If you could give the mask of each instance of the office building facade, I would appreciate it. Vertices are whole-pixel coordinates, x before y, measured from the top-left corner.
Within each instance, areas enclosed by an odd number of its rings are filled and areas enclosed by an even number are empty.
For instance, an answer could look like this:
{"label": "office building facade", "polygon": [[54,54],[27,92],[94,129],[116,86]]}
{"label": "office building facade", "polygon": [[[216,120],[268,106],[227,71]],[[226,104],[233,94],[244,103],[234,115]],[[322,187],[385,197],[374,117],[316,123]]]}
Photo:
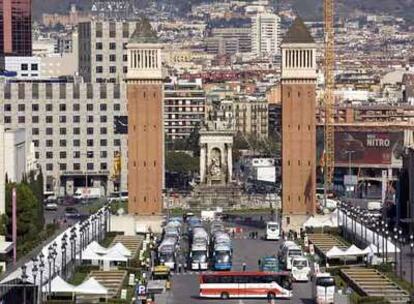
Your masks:
{"label": "office building facade", "polygon": [[94,20],[92,21],[79,23],[78,28],[78,32],[79,42],[78,46],[79,66],[79,73],[83,78],[85,82],[108,82],[119,83],[123,81],[127,72],[128,61],[126,48],[129,38],[134,31],[136,26],[136,22],[104,21],[98,21]]}
{"label": "office building facade", "polygon": [[171,142],[177,139],[183,139],[188,138],[195,129],[201,127],[205,116],[205,107],[206,99],[205,92],[202,87],[201,79],[197,79],[193,81],[181,80],[177,79],[173,79],[168,83],[164,84],[164,124],[165,138],[167,142]]}
{"label": "office building facade", "polygon": [[252,52],[257,56],[271,56],[275,55],[280,54],[280,17],[275,14],[259,14],[252,18],[251,34],[252,46]]}
{"label": "office building facade", "polygon": [[0,0],[0,57],[9,56],[32,56],[32,36],[31,0]]}
{"label": "office building facade", "polygon": [[205,39],[206,49],[207,53],[212,54],[216,54],[221,55],[226,54],[230,55],[238,53],[242,53],[251,52],[252,48],[251,31],[250,26],[245,28],[215,28],[211,30],[211,35]]}
{"label": "office building facade", "polygon": [[[124,84],[112,84],[56,83],[44,81],[42,82],[11,82],[0,84],[0,106],[2,110],[0,114],[0,122],[4,124],[5,128],[17,129],[22,128],[26,129],[26,142],[34,144],[35,159],[42,169],[44,177],[44,189],[46,193],[64,195],[71,195],[79,187],[99,187],[104,193],[114,192],[115,184],[111,177],[114,156],[117,151],[122,150],[122,163],[127,164],[126,136],[114,133],[114,120],[120,116],[126,116],[126,100]],[[127,172],[125,164],[122,168],[122,190],[126,191]]]}

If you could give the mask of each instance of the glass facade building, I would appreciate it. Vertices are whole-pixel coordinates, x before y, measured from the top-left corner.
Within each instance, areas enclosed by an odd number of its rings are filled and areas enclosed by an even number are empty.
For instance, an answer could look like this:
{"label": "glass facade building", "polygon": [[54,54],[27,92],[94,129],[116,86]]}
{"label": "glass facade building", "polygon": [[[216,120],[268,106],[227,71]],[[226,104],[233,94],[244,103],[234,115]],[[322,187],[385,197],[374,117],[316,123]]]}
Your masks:
{"label": "glass facade building", "polygon": [[0,0],[0,56],[32,56],[32,44],[31,21],[31,0]]}

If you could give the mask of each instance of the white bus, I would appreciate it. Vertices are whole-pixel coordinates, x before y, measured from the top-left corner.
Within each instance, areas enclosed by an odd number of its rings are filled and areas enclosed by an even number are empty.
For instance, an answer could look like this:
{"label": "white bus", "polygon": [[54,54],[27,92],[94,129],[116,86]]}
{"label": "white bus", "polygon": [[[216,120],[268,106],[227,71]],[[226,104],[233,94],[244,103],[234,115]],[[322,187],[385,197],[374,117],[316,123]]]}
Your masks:
{"label": "white bus", "polygon": [[280,227],[278,222],[273,222],[273,221],[271,222],[267,222],[266,231],[266,240],[279,240],[280,238]]}
{"label": "white bus", "polygon": [[313,297],[317,304],[334,304],[335,290],[335,281],[333,276],[332,276],[328,273],[319,273],[314,277],[313,290]]}
{"label": "white bus", "polygon": [[294,280],[294,281],[298,281],[305,282],[309,281],[311,270],[309,262],[307,258],[303,256],[299,257],[294,257],[292,260],[292,276]]}

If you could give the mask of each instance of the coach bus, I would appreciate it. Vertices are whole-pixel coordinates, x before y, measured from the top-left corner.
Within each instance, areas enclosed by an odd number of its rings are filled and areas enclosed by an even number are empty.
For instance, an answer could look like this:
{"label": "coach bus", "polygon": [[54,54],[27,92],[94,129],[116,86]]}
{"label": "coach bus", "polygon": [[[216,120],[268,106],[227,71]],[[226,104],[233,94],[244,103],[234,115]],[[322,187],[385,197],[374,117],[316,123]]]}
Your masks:
{"label": "coach bus", "polygon": [[219,271],[219,272],[204,273],[200,275],[200,297],[228,299],[231,298],[269,298],[267,299],[284,298],[288,299],[292,297],[291,276],[290,272],[262,272],[254,271],[232,272],[234,271],[226,272]]}

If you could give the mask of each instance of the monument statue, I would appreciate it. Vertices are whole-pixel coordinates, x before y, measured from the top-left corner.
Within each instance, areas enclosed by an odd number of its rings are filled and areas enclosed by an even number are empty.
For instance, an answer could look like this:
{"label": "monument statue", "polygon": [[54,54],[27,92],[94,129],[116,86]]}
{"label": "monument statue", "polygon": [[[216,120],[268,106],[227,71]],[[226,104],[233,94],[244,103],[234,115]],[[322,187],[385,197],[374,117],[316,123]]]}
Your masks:
{"label": "monument statue", "polygon": [[215,177],[220,177],[222,171],[221,169],[222,167],[220,157],[220,151],[216,149],[213,149],[211,154],[212,154],[211,158],[211,162],[209,170],[210,176],[214,178]]}

